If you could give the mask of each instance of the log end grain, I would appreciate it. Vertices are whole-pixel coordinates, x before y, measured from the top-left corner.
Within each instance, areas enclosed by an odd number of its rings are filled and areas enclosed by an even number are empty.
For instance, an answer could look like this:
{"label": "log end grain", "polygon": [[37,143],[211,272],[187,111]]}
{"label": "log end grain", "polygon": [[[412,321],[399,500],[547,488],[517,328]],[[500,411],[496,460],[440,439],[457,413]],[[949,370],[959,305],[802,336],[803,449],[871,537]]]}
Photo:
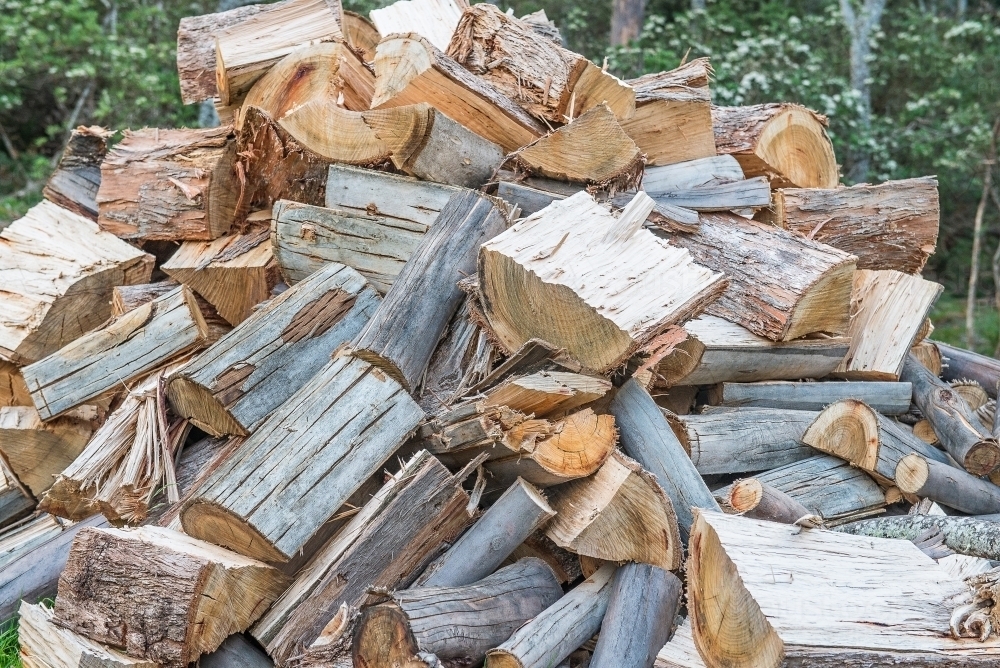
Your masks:
{"label": "log end grain", "polygon": [[352,658],[354,665],[363,667],[394,666],[413,668],[421,664],[414,657],[420,650],[409,625],[407,616],[395,602],[370,607],[364,611],[358,623],[358,631],[354,636],[352,648]]}
{"label": "log end grain", "polygon": [[219,545],[244,555],[270,563],[284,563],[288,561],[288,556],[284,554],[254,527],[225,507],[218,504],[200,499],[195,499],[181,511],[181,522],[184,532],[191,536]]}
{"label": "log end grain", "polygon": [[879,423],[874,411],[860,400],[848,399],[832,404],[822,411],[804,433],[802,440],[805,444],[825,453],[836,456],[867,471],[874,470],[878,460],[879,436]]}

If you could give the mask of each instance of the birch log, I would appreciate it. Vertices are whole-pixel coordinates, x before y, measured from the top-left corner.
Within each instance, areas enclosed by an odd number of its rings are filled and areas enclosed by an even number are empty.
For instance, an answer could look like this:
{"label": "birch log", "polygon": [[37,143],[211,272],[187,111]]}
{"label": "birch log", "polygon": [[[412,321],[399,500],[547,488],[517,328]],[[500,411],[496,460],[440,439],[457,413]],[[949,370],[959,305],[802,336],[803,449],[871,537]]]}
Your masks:
{"label": "birch log", "polygon": [[43,197],[63,208],[95,221],[99,215],[96,199],[101,180],[100,168],[107,151],[107,141],[114,133],[98,126],[81,126],[73,130],[57,166],[48,180],[43,190]]}
{"label": "birch log", "polygon": [[713,393],[713,401],[723,405],[749,407],[819,411],[832,403],[848,399],[859,400],[883,414],[894,415],[905,413],[909,410],[912,385],[908,382],[784,382],[774,381],[753,383],[722,383]]}
{"label": "birch log", "polygon": [[900,516],[866,519],[836,528],[845,533],[883,538],[914,540],[930,530],[938,529],[943,534],[945,545],[960,554],[997,561],[1000,554],[1000,522],[982,517],[965,517],[926,515],[908,515]]}
{"label": "birch log", "polygon": [[901,491],[927,498],[968,514],[979,515],[1000,513],[1000,488],[987,479],[979,478],[967,472],[944,463],[925,458],[919,454],[910,454],[899,460],[895,474],[896,483]]}

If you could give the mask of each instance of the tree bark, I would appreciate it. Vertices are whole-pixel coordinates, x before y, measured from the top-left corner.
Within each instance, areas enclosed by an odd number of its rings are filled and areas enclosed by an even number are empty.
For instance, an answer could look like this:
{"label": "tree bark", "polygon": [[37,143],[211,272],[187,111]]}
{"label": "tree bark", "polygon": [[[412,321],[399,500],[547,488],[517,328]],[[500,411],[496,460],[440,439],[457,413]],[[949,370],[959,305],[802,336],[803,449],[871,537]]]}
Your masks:
{"label": "tree bark", "polygon": [[1000,117],[994,123],[991,138],[989,153],[983,163],[984,167],[982,180],[983,186],[981,197],[975,213],[973,231],[973,239],[966,304],[965,322],[966,336],[966,347],[973,350],[976,346],[975,319],[976,293],[979,275],[979,266],[982,238],[982,224],[988,197],[992,183],[993,169],[997,159],[996,143],[998,134],[1000,134]]}
{"label": "tree bark", "polygon": [[1000,513],[1000,488],[989,481],[943,463],[927,459],[918,454],[910,454],[900,460],[897,466],[895,478],[897,485],[901,491],[927,498],[968,514],[985,514]]}
{"label": "tree bark", "polygon": [[[860,13],[855,10],[852,0],[840,0],[841,14],[850,38],[850,79],[851,87],[859,96],[859,123],[862,134],[862,147],[872,132],[872,117],[869,60],[871,56],[871,43],[873,32],[878,28],[887,0],[862,0]],[[870,161],[870,155],[867,148],[859,148],[851,157],[852,163],[848,178],[856,183],[861,183],[867,181]]]}
{"label": "tree bark", "polygon": [[98,217],[98,208],[96,198],[101,180],[100,168],[107,151],[107,141],[113,133],[98,126],[87,127],[81,126],[73,131],[57,166],[45,186],[42,196],[65,209],[95,221]]}
{"label": "tree bark", "polygon": [[848,399],[859,400],[883,414],[896,415],[906,413],[909,409],[913,387],[908,379],[904,382],[791,382],[723,383],[716,389],[712,401],[724,406],[730,406],[819,411],[832,403]]}
{"label": "tree bark", "polygon": [[645,0],[616,0],[613,2],[612,13],[610,43],[612,47],[625,46],[638,39],[642,31],[644,16]]}

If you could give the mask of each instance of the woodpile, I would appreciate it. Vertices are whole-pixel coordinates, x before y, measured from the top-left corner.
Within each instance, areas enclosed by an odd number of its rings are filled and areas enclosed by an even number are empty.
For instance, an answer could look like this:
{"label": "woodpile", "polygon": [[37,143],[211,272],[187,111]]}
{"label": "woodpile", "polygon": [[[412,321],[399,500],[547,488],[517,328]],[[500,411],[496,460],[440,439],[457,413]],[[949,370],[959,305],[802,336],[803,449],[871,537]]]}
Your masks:
{"label": "woodpile", "polygon": [[114,144],[102,128],[77,128],[38,205],[0,234],[0,593],[0,621],[17,616],[24,666],[411,668],[908,666],[1000,664],[1000,577],[990,564],[1000,560],[1000,362],[934,341],[928,315],[942,287],[919,276],[938,239],[939,202],[933,177],[843,187],[823,117],[795,104],[713,108],[707,58],[626,82],[563,46],[543,12],[522,18],[461,0],[404,0],[361,17],[328,0],[287,0],[184,19],[178,29],[178,73],[185,102],[213,100],[224,125],[205,129],[138,128]]}

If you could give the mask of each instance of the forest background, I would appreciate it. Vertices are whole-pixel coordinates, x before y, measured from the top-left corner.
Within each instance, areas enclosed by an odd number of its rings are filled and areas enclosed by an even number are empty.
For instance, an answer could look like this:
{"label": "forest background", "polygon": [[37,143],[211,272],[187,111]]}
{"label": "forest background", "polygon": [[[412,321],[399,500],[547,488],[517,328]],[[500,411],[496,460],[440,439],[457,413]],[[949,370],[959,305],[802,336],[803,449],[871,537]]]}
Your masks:
{"label": "forest background", "polygon": [[[600,63],[606,58],[611,71],[624,78],[675,67],[686,59],[708,56],[715,71],[711,94],[716,105],[741,105],[775,101],[797,101],[826,115],[845,184],[934,175],[940,180],[942,234],[924,275],[946,286],[932,316],[940,339],[993,354],[1000,343],[1000,179],[996,156],[1000,117],[1000,0],[545,0],[497,0],[501,8],[520,16],[543,8],[560,29],[567,46]],[[206,107],[181,105],[175,63],[176,28],[180,17],[218,11],[248,3],[244,0],[0,0],[0,229],[41,198],[41,189],[71,130],[78,124],[99,124],[115,130],[145,127],[192,127],[212,122]],[[345,8],[364,14],[392,0],[343,0]],[[965,331],[972,257],[980,258],[973,274],[975,317]],[[972,252],[977,222],[982,235],[977,254]]]}

